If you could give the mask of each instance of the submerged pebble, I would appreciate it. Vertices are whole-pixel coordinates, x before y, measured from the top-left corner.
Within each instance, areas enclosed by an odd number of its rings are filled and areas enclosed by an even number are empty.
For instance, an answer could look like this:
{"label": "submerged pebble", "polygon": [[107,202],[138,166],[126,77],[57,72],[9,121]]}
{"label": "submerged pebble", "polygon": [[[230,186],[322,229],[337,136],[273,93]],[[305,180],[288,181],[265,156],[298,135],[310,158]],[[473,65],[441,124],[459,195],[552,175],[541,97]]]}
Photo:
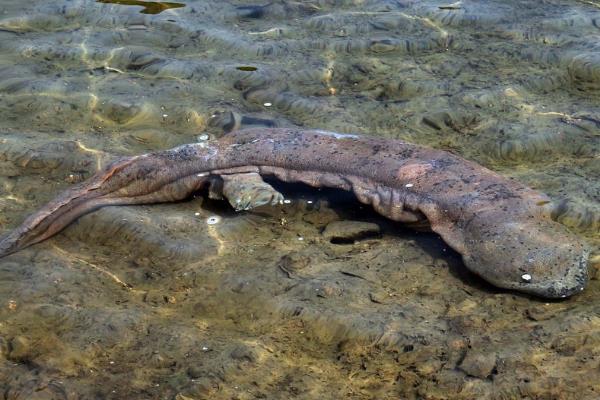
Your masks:
{"label": "submerged pebble", "polygon": [[32,353],[31,353],[33,349],[31,345],[30,341],[27,337],[21,336],[16,336],[10,341],[8,358],[14,361],[23,362],[31,361]]}
{"label": "submerged pebble", "polygon": [[489,378],[492,374],[496,364],[496,355],[492,353],[493,354],[486,353],[484,349],[470,349],[458,367],[467,374],[467,375],[483,379]]}

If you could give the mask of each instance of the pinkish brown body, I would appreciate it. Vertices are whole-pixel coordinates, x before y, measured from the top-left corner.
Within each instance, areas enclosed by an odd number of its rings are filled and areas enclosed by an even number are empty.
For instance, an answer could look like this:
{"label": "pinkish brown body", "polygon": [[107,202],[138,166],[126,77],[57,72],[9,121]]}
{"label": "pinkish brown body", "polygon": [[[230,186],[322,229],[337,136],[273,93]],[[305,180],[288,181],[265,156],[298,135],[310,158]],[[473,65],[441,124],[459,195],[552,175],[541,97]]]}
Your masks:
{"label": "pinkish brown body", "polygon": [[[432,229],[460,254],[469,269],[495,285],[547,297],[567,297],[583,289],[587,281],[587,259],[589,251],[585,243],[550,218],[549,199],[544,195],[518,183],[507,179],[481,166],[446,152],[422,147],[400,141],[311,130],[287,129],[251,129],[234,132],[218,140],[181,146],[167,151],[122,159],[111,164],[87,181],[67,191],[26,220],[23,224],[0,240],[0,257],[16,251],[54,235],[79,216],[104,205],[151,203],[181,200],[206,185],[223,187],[221,191],[232,203],[246,180],[260,187],[259,176],[273,176],[285,182],[301,182],[316,187],[330,187],[354,192],[359,201],[373,206],[376,211],[390,219],[403,222],[414,222],[424,219],[428,220]],[[254,206],[268,201],[251,201]]]}

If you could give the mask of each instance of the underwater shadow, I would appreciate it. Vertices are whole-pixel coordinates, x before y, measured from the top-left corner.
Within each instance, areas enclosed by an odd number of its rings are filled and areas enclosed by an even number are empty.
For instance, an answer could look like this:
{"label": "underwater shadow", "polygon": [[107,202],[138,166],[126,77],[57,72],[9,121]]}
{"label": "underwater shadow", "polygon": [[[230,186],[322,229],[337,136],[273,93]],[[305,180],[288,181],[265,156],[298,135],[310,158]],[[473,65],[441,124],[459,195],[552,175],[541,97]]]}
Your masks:
{"label": "underwater shadow", "polygon": [[[339,215],[339,220],[348,220],[375,223],[381,228],[380,235],[389,235],[408,240],[414,241],[419,248],[434,259],[443,259],[448,267],[450,274],[475,291],[478,290],[488,294],[508,293],[520,296],[536,298],[528,295],[495,287],[477,275],[467,269],[460,254],[448,246],[439,235],[431,231],[417,230],[402,223],[390,220],[377,213],[371,206],[360,203],[352,192],[327,188],[316,188],[300,183],[288,183],[273,179],[264,179],[286,198],[295,202],[310,199],[317,199],[326,201],[330,208]],[[207,200],[203,204],[203,208],[233,216],[236,212],[224,201]],[[312,212],[309,206],[304,212],[308,213]],[[470,291],[466,291],[470,295],[475,295]],[[348,243],[339,243],[343,245]]]}

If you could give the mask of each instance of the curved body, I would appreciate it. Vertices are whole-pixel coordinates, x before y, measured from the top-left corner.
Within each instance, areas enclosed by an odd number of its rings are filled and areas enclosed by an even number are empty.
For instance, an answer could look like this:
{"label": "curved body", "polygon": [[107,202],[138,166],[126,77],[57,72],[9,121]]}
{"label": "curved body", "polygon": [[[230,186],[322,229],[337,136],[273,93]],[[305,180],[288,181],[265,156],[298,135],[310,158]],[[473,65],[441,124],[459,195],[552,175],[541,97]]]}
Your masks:
{"label": "curved body", "polygon": [[170,150],[117,160],[85,182],[67,191],[26,220],[22,225],[0,240],[0,257],[50,237],[81,215],[103,205],[134,204],[180,200],[217,179],[255,174],[273,176],[287,182],[302,182],[315,187],[329,187],[353,191],[361,202],[372,205],[377,212],[393,220],[412,223],[427,218],[432,229],[460,254],[469,269],[495,285],[547,297],[567,297],[583,289],[587,281],[587,259],[589,250],[583,241],[550,218],[549,199],[543,194],[452,154],[399,141],[314,130],[288,129],[250,129],[231,133],[217,140],[181,146]]}

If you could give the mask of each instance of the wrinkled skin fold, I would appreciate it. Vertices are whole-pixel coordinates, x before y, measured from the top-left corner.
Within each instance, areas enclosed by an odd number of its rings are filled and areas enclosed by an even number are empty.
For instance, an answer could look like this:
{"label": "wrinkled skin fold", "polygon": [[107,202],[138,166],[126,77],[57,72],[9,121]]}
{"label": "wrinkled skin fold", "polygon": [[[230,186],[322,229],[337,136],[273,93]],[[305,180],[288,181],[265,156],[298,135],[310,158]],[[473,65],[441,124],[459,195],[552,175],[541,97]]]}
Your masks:
{"label": "wrinkled skin fold", "polygon": [[276,204],[282,196],[260,178],[268,176],[287,182],[300,182],[315,187],[332,187],[353,192],[361,203],[371,204],[378,213],[395,221],[414,223],[424,220],[454,249],[461,254],[467,268],[496,286],[549,298],[564,298],[583,290],[588,280],[587,267],[589,248],[581,239],[550,218],[551,208],[547,196],[452,154],[399,141],[321,131],[320,130],[278,129],[251,129],[234,132],[217,140],[181,146],[170,150],[121,159],[109,165],[88,180],[68,190],[25,220],[21,225],[0,239],[0,258],[53,236],[78,217],[106,205],[142,204],[182,200],[207,185],[212,195],[226,198],[237,209],[248,209],[265,204]]}

